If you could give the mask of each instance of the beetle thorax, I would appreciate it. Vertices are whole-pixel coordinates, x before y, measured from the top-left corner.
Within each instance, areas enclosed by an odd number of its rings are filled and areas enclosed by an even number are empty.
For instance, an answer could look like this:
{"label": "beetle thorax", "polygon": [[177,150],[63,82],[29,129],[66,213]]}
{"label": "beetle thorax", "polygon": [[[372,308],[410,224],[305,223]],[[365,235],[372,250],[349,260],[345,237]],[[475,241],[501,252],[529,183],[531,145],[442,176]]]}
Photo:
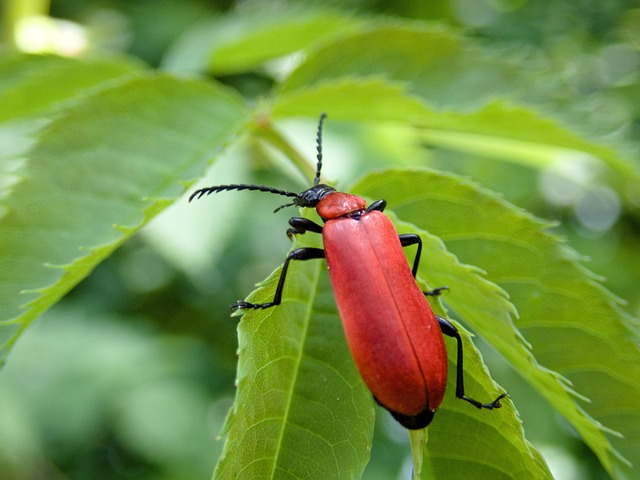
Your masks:
{"label": "beetle thorax", "polygon": [[355,216],[363,213],[366,209],[366,201],[359,196],[338,192],[331,192],[324,196],[318,204],[316,208],[319,215],[325,221],[342,217]]}

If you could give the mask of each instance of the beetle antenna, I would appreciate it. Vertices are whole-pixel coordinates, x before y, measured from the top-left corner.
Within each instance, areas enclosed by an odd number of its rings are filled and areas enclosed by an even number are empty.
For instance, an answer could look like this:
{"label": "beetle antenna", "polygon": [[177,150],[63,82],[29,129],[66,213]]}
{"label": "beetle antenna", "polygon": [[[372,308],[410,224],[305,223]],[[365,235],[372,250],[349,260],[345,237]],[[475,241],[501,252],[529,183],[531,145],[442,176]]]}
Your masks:
{"label": "beetle antenna", "polygon": [[293,203],[290,203],[282,205],[275,209],[273,213],[275,213],[284,208],[291,206],[295,206],[296,204],[296,202],[291,202]]}
{"label": "beetle antenna", "polygon": [[327,116],[327,114],[323,112],[320,117],[318,126],[317,137],[317,168],[314,181],[314,186],[318,185],[320,181],[320,177],[322,165],[322,135],[323,125],[324,121]]}
{"label": "beetle antenna", "polygon": [[298,193],[276,189],[271,187],[247,184],[232,184],[228,185],[222,185],[203,188],[195,191],[189,198],[189,203],[194,199],[199,199],[206,195],[223,191],[239,190],[238,191],[244,190],[265,192],[290,197],[297,197]]}

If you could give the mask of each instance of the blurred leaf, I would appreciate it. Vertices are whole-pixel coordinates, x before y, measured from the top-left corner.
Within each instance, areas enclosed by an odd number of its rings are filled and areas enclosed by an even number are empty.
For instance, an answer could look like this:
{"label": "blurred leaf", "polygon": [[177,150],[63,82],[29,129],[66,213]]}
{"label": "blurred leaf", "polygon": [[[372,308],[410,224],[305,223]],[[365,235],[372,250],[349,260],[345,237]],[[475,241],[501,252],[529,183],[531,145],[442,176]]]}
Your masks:
{"label": "blurred leaf", "polygon": [[[637,346],[633,344],[628,318],[620,310],[614,297],[596,282],[595,277],[576,261],[577,255],[557,239],[544,231],[545,225],[470,182],[440,173],[426,170],[411,172],[388,172],[369,176],[352,189],[371,198],[385,198],[398,217],[439,236],[462,261],[486,269],[489,278],[506,289],[518,311],[517,326],[532,344],[540,363],[566,376],[575,383],[577,391],[590,397],[594,402],[587,407],[590,414],[631,438],[636,438],[638,407],[628,403],[640,393],[640,372]],[[589,417],[570,394],[573,390],[558,378],[531,363],[504,329],[497,329],[488,305],[468,303],[470,298],[458,299],[457,295],[467,296],[470,288],[461,284],[459,294],[454,290],[443,299],[512,363],[517,370],[567,419],[598,456],[605,467],[615,478],[626,478],[628,468],[604,436],[606,429]],[[631,442],[616,444],[632,459],[638,445]],[[426,273],[430,281],[453,282],[436,271]],[[473,295],[476,301],[483,296]]]}
{"label": "blurred leaf", "polygon": [[166,56],[164,63],[165,68],[175,71],[209,71],[216,75],[227,75],[247,72],[262,68],[265,62],[291,54],[307,48],[324,37],[353,28],[360,22],[348,15],[329,10],[318,10],[306,8],[290,8],[285,12],[271,8],[257,8],[253,5],[244,9],[241,8],[233,14],[203,22],[185,34]]}
{"label": "blurred leaf", "polygon": [[[84,472],[85,478],[103,477],[100,464],[87,460],[101,448],[109,448],[112,455],[117,455],[118,445],[124,445],[155,468],[155,478],[204,478],[216,462],[211,454],[216,427],[222,423],[223,416],[213,417],[210,395],[197,377],[210,353],[201,340],[161,332],[140,319],[96,312],[92,305],[86,312],[86,305],[76,303],[52,309],[16,346],[0,377],[0,463],[5,478],[35,478],[47,472],[46,478],[60,478],[47,463],[54,460],[42,453],[53,453],[58,471],[65,467]],[[102,433],[108,424],[108,434]],[[166,475],[157,477],[159,471]]]}
{"label": "blurred leaf", "polygon": [[[495,58],[490,48],[481,48],[446,27],[414,22],[388,21],[366,26],[339,37],[333,37],[311,51],[303,63],[285,80],[274,103],[274,114],[279,115],[316,114],[323,110],[333,118],[349,120],[397,120],[407,110],[404,120],[423,126],[420,137],[430,146],[450,149],[523,164],[536,169],[551,169],[559,174],[594,180],[604,177],[636,205],[640,181],[640,170],[624,157],[627,146],[607,140],[600,144],[553,119],[538,112],[542,98],[547,99],[541,106],[562,118],[563,104],[553,105],[553,94],[534,82],[522,64],[508,59]],[[530,97],[535,101],[535,107],[511,106],[510,102],[526,100]],[[581,126],[579,131],[589,131],[588,124],[575,116],[572,124]],[[416,95],[424,102],[421,110]]]}
{"label": "blurred leaf", "polygon": [[378,77],[405,83],[408,92],[418,95],[439,107],[455,107],[464,110],[475,108],[496,97],[512,97],[525,90],[531,81],[523,65],[493,58],[491,49],[483,49],[470,42],[453,29],[440,24],[394,20],[386,20],[368,23],[358,30],[339,36],[334,36],[310,51],[305,60],[282,84],[281,93],[287,93],[337,78]]}
{"label": "blurred leaf", "polygon": [[287,15],[271,10],[248,16],[244,15],[241,22],[235,21],[234,28],[236,35],[232,38],[227,37],[212,53],[210,59],[210,67],[213,74],[227,74],[253,70],[267,60],[277,58],[306,48],[319,41],[326,36],[354,28],[358,22],[354,19],[336,12],[306,10],[294,11],[288,10]]}
{"label": "blurred leaf", "polygon": [[451,111],[441,112],[432,112],[424,117],[424,124],[429,128],[422,131],[421,137],[430,145],[481,155],[496,159],[506,159],[538,169],[561,166],[573,162],[579,168],[595,177],[612,171],[606,171],[606,166],[614,171],[619,178],[636,183],[640,182],[640,171],[637,166],[625,159],[613,145],[603,145],[581,136],[558,121],[543,116],[534,110],[520,106],[511,106],[503,102],[495,101],[474,112],[464,113]]}
{"label": "blurred leaf", "polygon": [[448,59],[460,51],[461,45],[458,37],[451,30],[438,26],[426,26],[425,24],[396,21],[369,24],[360,30],[337,37],[311,52],[304,63],[293,72],[282,85],[281,90],[285,93],[316,84],[324,80],[341,77],[380,75],[408,82],[426,74],[444,59]]}
{"label": "blurred leaf", "polygon": [[90,89],[106,82],[120,78],[140,70],[143,64],[122,58],[110,58],[73,60],[60,57],[34,56],[16,56],[0,57],[0,101],[2,105],[0,112],[0,123],[40,115],[50,110],[55,105],[65,101],[76,101],[84,95],[91,93]]}
{"label": "blurred leaf", "polygon": [[404,122],[416,122],[428,111],[419,98],[407,94],[403,85],[398,82],[392,82],[378,78],[340,78],[335,80],[325,81],[310,87],[305,87],[276,96],[270,111],[274,117],[301,116],[318,116],[320,112],[326,112],[331,119],[358,121],[389,120]]}
{"label": "blurred leaf", "polygon": [[279,95],[274,99],[271,112],[275,117],[298,116],[315,116],[324,110],[332,119],[355,121],[397,121],[423,127],[418,130],[418,139],[435,148],[444,148],[503,161],[518,163],[537,170],[552,169],[560,175],[575,177],[578,171],[582,178],[595,179],[606,176],[619,186],[618,190],[635,196],[636,186],[640,185],[640,170],[622,155],[614,145],[603,145],[581,136],[560,123],[523,106],[511,106],[503,101],[494,101],[473,112],[462,112],[454,110],[439,110],[414,95],[409,94],[403,84],[379,78],[363,78],[346,77],[328,80]]}
{"label": "blurred leaf", "polygon": [[[0,148],[0,200],[8,195],[12,186],[20,180],[20,170],[25,164],[24,153],[33,143],[36,131],[42,128],[54,115],[56,110],[64,107],[103,86],[135,74],[141,65],[131,60],[122,58],[73,60],[59,57],[6,55],[0,59]],[[0,218],[5,209],[0,203]],[[42,87],[46,81],[46,88]]]}
{"label": "blurred leaf", "polygon": [[8,349],[30,322],[57,301],[144,224],[183,192],[181,185],[202,172],[210,156],[220,151],[242,124],[245,114],[242,104],[222,88],[193,81],[181,81],[165,77],[136,78],[102,91],[70,108],[39,135],[38,142],[29,153],[27,166],[21,170],[21,182],[15,185],[5,204],[7,210],[0,223],[0,358],[5,356]]}

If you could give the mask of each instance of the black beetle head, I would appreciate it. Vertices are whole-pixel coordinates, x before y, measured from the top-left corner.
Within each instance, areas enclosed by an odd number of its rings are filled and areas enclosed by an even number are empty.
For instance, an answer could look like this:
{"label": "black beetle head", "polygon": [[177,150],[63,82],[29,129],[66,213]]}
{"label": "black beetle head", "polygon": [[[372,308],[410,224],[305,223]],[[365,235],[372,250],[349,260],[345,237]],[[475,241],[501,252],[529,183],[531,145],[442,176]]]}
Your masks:
{"label": "black beetle head", "polygon": [[279,207],[273,212],[276,212],[283,208],[290,206],[298,206],[306,208],[314,208],[327,194],[335,191],[334,187],[324,184],[318,184],[298,194],[292,203],[286,204]]}

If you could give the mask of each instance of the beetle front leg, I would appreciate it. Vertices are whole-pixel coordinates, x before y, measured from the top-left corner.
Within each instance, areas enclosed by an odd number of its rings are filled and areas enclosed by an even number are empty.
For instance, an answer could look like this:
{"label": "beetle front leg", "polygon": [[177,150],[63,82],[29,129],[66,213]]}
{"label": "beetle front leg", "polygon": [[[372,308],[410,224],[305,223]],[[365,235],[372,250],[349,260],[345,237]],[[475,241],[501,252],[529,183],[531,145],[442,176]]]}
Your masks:
{"label": "beetle front leg", "polygon": [[281,303],[283,288],[289,264],[291,260],[305,260],[325,258],[324,251],[323,249],[307,247],[294,250],[288,255],[284,263],[273,300],[269,302],[261,304],[254,304],[244,301],[239,301],[230,306],[233,310],[235,308],[242,309],[263,309],[278,305]]}
{"label": "beetle front leg", "polygon": [[372,203],[366,210],[366,213],[370,213],[372,211],[376,211],[383,212],[386,207],[387,203],[385,200],[381,199]]}
{"label": "beetle front leg", "polygon": [[289,219],[289,223],[291,227],[286,232],[289,239],[292,239],[292,236],[298,234],[303,234],[309,231],[315,233],[322,233],[323,227],[308,219],[299,217],[293,217]]}
{"label": "beetle front leg", "polygon": [[494,409],[501,407],[500,399],[501,400],[509,395],[505,393],[498,396],[492,403],[484,404],[476,400],[465,395],[464,381],[463,352],[462,339],[456,327],[451,323],[445,319],[436,315],[438,321],[443,334],[456,339],[457,345],[456,385],[456,397],[465,401],[480,409]]}

